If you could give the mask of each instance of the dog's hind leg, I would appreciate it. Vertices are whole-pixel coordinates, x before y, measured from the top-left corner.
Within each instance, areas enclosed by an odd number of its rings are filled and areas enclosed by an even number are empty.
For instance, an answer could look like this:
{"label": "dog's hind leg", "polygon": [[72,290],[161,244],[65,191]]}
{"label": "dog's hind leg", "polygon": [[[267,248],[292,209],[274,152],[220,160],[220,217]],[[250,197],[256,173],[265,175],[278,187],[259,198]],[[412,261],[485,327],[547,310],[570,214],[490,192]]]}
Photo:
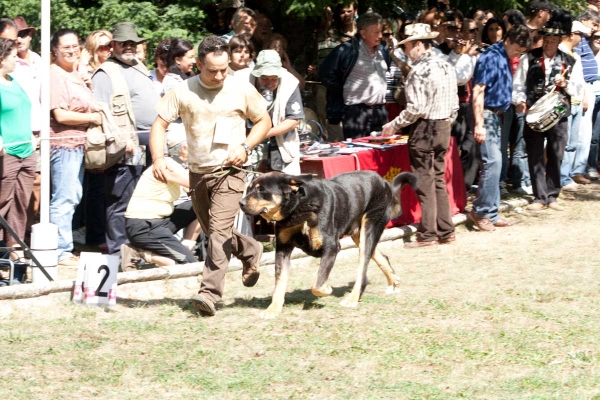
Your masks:
{"label": "dog's hind leg", "polygon": [[392,294],[400,292],[400,278],[395,272],[390,263],[388,256],[384,254],[377,248],[375,248],[372,258],[384,274],[387,280],[388,286],[386,290],[386,294]]}
{"label": "dog's hind leg", "polygon": [[330,273],[335,263],[336,258],[338,251],[338,246],[332,249],[326,248],[320,260],[320,264],[316,280],[311,290],[313,295],[321,297],[327,296],[331,295],[332,291],[332,287],[327,283]]}
{"label": "dog's hind leg", "polygon": [[[396,274],[390,263],[388,256],[384,254],[376,247],[374,251],[371,259],[375,262],[384,274],[387,280],[388,286],[386,290],[386,294],[393,294],[399,292],[400,277]],[[356,245],[360,248],[360,237],[359,233],[357,233],[351,236]]]}
{"label": "dog's hind leg", "polygon": [[275,288],[272,297],[272,302],[266,310],[260,313],[260,319],[272,319],[277,317],[281,313],[285,299],[285,295],[289,278],[291,262],[290,261],[292,247],[286,246],[287,247],[281,250],[278,248],[276,253],[275,266]]}

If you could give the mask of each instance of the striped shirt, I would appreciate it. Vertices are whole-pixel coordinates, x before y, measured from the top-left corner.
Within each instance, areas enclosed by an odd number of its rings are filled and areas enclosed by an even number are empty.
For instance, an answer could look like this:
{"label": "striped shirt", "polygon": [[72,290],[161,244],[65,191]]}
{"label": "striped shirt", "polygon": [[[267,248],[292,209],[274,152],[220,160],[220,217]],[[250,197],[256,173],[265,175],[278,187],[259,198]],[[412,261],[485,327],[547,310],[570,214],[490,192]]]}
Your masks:
{"label": "striped shirt", "polygon": [[230,41],[235,35],[236,34],[234,30],[231,30],[230,32],[219,37],[224,40],[225,40],[225,42],[229,43]]}
{"label": "striped shirt", "polygon": [[334,48],[343,43],[341,38],[337,31],[337,30],[332,29],[328,31],[326,36],[321,33],[318,34],[317,39],[317,58],[316,65],[320,65]]}
{"label": "striped shirt", "polygon": [[386,80],[387,84],[386,93],[386,103],[395,103],[394,95],[395,91],[402,83],[402,78],[403,74],[399,67],[393,62],[392,62],[388,71],[386,71]]}
{"label": "striped shirt", "polygon": [[374,55],[372,56],[363,40],[360,40],[358,56],[356,63],[345,82],[343,89],[344,105],[353,105],[360,104],[373,105],[384,104],[387,86],[385,74],[387,70],[387,64],[379,47],[376,50]]}
{"label": "striped shirt", "polygon": [[396,131],[415,122],[419,119],[440,120],[455,118],[458,108],[457,81],[455,69],[446,61],[437,57],[432,51],[428,51],[413,62],[413,67],[407,78],[406,89],[407,108],[392,122],[392,126]]}
{"label": "striped shirt", "polygon": [[585,82],[592,83],[596,81],[598,77],[598,65],[596,61],[595,57],[589,45],[587,38],[583,38],[578,46],[574,48],[574,51],[580,56],[583,69],[583,73]]}

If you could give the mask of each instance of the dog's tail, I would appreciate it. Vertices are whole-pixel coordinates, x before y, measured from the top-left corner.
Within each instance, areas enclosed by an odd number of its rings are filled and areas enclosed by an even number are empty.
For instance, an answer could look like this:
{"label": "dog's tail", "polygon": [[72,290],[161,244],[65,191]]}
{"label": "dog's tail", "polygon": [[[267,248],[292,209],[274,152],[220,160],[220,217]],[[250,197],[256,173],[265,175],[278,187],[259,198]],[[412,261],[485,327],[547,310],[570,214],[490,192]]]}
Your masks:
{"label": "dog's tail", "polygon": [[393,205],[391,216],[392,219],[397,217],[402,214],[402,209],[401,205],[400,196],[402,188],[405,184],[409,184],[416,192],[418,185],[418,180],[416,175],[412,173],[408,172],[402,172],[393,179],[395,180],[392,181]]}

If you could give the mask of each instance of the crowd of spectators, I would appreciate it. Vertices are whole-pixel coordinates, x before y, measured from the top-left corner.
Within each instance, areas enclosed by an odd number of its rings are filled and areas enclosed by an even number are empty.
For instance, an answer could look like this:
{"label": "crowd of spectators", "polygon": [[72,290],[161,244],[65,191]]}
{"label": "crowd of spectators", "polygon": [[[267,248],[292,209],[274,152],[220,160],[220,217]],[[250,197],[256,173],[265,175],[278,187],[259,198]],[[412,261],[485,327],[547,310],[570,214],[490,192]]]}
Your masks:
{"label": "crowd of spectators", "polygon": [[[260,94],[273,125],[249,157],[265,169],[300,174],[299,121],[311,114],[323,128],[323,141],[338,142],[383,130],[384,135],[418,133],[424,142],[430,141],[427,132],[448,129],[459,150],[467,192],[473,190],[472,221],[484,232],[511,225],[498,216],[499,199],[511,193],[535,197],[528,210],[562,209],[557,200],[562,190],[574,191],[598,178],[600,87],[599,81],[600,15],[593,5],[576,17],[545,0],[532,0],[524,14],[517,10],[456,10],[446,1],[432,1],[418,14],[372,10],[359,14],[358,2],[351,1],[325,8],[305,53],[290,59],[287,32],[275,32],[267,14],[245,7],[223,10],[221,35],[211,36],[207,52],[228,52],[227,78],[248,82]],[[201,231],[186,191],[193,188],[185,173],[206,162],[202,157],[229,143],[223,132],[239,129],[226,119],[216,118],[211,148],[188,141],[197,127],[188,109],[173,111],[175,96],[191,96],[180,88],[197,81],[204,65],[194,44],[183,38],[165,38],[150,50],[132,22],[123,22],[91,32],[84,40],[73,30],[61,29],[52,34],[50,76],[50,170],[51,184],[50,221],[58,226],[58,265],[76,266],[73,232],[84,225],[86,244],[123,257],[123,270],[133,269],[141,259],[161,265],[190,262]],[[37,28],[28,26],[23,17],[0,19],[0,137],[3,142],[1,161],[0,212],[21,239],[25,239],[39,209],[40,156],[37,141],[40,130],[41,57],[29,48]],[[106,126],[107,122],[128,134],[124,159],[103,170],[85,169],[86,133],[91,126]],[[556,89],[569,100],[568,114],[546,133],[532,132],[524,115],[542,95]],[[165,126],[164,150],[171,173],[164,180],[156,179],[150,149],[150,132],[161,111],[172,118]],[[427,221],[420,228],[419,242],[439,243],[454,235],[445,212],[441,209],[443,232],[436,232],[435,203],[421,191],[420,198]],[[452,74],[443,84],[452,86],[451,95],[433,96],[424,89],[435,73]],[[411,163],[425,166],[433,153],[437,159],[447,151],[448,144],[422,154],[413,149]],[[3,230],[0,238],[8,248],[16,245],[15,239]],[[440,186],[426,170],[421,180]],[[254,123],[248,119],[243,130],[250,132]],[[449,123],[431,122],[428,129],[422,122],[441,120]],[[437,175],[445,167],[441,164],[435,166]],[[172,238],[180,230],[181,242]]]}

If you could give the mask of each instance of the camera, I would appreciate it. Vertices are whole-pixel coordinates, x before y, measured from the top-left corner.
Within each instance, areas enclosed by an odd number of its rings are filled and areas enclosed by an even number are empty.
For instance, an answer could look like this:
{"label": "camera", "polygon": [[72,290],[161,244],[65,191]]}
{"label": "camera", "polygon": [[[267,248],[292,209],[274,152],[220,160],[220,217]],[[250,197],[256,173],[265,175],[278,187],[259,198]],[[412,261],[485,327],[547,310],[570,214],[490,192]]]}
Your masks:
{"label": "camera", "polygon": [[263,97],[268,103],[270,105],[274,100],[273,91],[272,91],[269,89],[265,88],[261,88],[260,91],[260,93]]}

